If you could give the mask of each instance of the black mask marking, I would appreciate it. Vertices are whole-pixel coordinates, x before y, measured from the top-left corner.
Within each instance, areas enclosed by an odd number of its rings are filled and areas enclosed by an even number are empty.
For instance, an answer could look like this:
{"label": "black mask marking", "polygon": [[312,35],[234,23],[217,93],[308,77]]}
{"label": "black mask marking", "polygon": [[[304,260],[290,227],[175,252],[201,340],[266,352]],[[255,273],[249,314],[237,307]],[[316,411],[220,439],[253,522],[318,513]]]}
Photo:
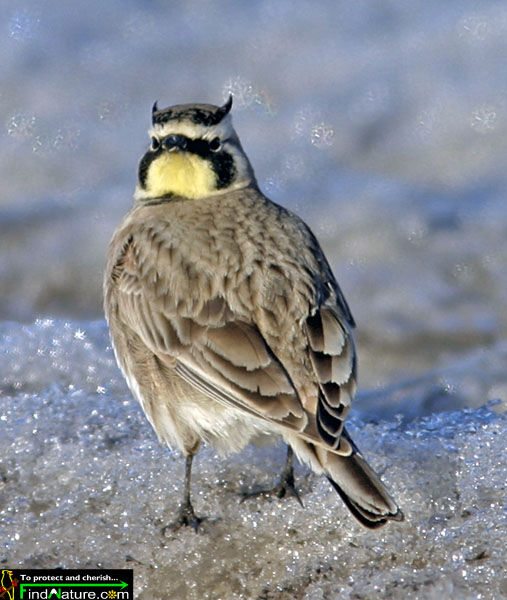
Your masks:
{"label": "black mask marking", "polygon": [[144,155],[141,160],[139,164],[138,171],[138,176],[139,182],[142,188],[145,189],[148,171],[151,164],[154,160],[164,152],[164,149],[160,146],[156,151],[148,150]]}
{"label": "black mask marking", "polygon": [[[236,173],[233,158],[229,153],[223,150],[220,151],[212,150],[213,145],[210,141],[202,139],[192,139],[181,135],[176,136],[168,136],[168,138],[172,137],[177,138],[177,144],[170,144],[180,148],[184,147],[184,151],[192,153],[210,162],[216,175],[217,181],[217,189],[222,189],[227,187],[232,181]],[[139,164],[138,172],[139,182],[142,188],[145,188],[149,168],[152,162],[164,152],[164,140],[161,140],[161,146],[155,150],[148,150],[142,158]]]}

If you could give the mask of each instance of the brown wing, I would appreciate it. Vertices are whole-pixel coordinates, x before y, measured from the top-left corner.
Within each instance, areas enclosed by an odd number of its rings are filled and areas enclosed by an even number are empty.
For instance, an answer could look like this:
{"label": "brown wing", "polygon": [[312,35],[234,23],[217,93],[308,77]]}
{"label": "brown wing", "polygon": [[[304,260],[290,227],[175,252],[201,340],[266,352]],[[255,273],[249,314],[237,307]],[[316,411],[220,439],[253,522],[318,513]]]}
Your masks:
{"label": "brown wing", "polygon": [[[300,348],[310,357],[296,364],[281,358],[276,349],[270,347],[260,325],[247,315],[235,312],[210,274],[182,261],[181,255],[157,242],[153,233],[145,230],[127,238],[112,265],[111,271],[118,314],[123,322],[140,336],[143,342],[158,358],[174,368],[181,377],[212,399],[298,433],[313,442],[341,453],[348,453],[350,447],[340,437],[343,424],[355,388],[355,352],[348,324],[352,322],[350,314],[322,253],[317,243],[315,250],[321,258],[315,277],[315,307],[304,303],[309,313],[301,333],[306,339]],[[303,376],[310,380],[310,389],[318,389],[318,400],[311,402],[294,382],[301,374],[296,372],[305,361],[309,366]]]}
{"label": "brown wing", "polygon": [[[270,349],[256,325],[237,318],[223,297],[209,294],[210,285],[198,286],[195,281],[186,283],[188,300],[184,302],[167,292],[180,284],[164,280],[169,270],[153,272],[150,268],[145,268],[144,254],[141,249],[147,243],[137,244],[132,236],[124,246],[112,270],[118,313],[124,323],[138,334],[145,345],[162,361],[170,364],[181,377],[211,398],[272,422],[276,422],[294,431],[300,431],[305,427],[307,419],[297,393],[287,372]],[[192,274],[183,268],[186,277],[192,279]]]}

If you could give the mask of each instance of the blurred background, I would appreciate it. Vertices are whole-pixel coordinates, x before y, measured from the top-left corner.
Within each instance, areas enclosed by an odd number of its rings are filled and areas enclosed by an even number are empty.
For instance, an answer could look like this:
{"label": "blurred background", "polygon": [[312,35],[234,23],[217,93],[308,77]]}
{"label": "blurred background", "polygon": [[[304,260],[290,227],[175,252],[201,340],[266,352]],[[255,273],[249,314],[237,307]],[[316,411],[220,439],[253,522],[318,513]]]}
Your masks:
{"label": "blurred background", "polygon": [[[506,595],[505,552],[505,404],[487,401],[507,398],[507,59],[507,2],[503,0],[297,0],[85,0],[0,0],[0,441],[0,564],[33,567],[135,567],[137,596],[149,600],[186,599],[312,600],[366,598],[495,600]],[[189,531],[164,539],[160,528],[172,521],[181,495],[183,460],[160,445],[116,367],[101,307],[102,274],[108,239],[131,205],[138,162],[147,147],[152,103],[223,102],[233,92],[233,121],[266,195],[304,217],[319,238],[357,321],[360,392],[347,424],[355,439],[391,489],[407,519],[367,535],[350,521],[326,481],[299,465],[296,479],[306,510],[293,501],[240,503],[238,496],[244,486],[270,486],[283,459],[283,448],[250,448],[220,462],[211,448],[205,447],[196,461],[192,492],[198,514],[210,517],[205,536]]]}
{"label": "blurred background", "polygon": [[[378,0],[299,2],[273,0],[242,2],[209,0],[169,2],[153,0],[91,0],[67,3],[56,0],[0,1],[0,179],[0,319],[28,323],[37,318],[102,319],[101,282],[106,247],[113,230],[131,205],[138,161],[148,142],[151,106],[188,102],[222,103],[230,92],[234,94],[233,121],[267,196],[303,216],[320,239],[357,320],[362,388],[375,388],[431,372],[458,364],[460,386],[472,355],[476,375],[469,395],[478,404],[507,393],[507,384],[500,363],[486,383],[479,378],[506,337],[507,248],[507,167],[507,5],[504,1]],[[457,384],[446,376],[439,380],[439,400]]]}

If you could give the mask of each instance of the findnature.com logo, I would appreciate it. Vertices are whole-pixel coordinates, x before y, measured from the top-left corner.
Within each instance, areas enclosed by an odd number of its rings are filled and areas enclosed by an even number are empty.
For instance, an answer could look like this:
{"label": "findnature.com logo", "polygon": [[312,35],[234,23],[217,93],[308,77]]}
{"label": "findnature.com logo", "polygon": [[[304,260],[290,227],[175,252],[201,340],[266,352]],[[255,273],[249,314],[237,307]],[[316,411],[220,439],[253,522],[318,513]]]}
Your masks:
{"label": "findnature.com logo", "polygon": [[133,571],[126,569],[92,570],[62,569],[47,570],[25,569],[3,569],[0,591],[0,600],[133,600]]}

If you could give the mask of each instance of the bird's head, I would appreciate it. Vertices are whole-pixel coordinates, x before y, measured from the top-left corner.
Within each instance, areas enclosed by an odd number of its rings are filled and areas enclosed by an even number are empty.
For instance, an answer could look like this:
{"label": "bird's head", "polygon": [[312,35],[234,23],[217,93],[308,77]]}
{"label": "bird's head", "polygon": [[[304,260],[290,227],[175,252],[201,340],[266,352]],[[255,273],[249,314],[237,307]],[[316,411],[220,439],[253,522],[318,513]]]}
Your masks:
{"label": "bird's head", "polygon": [[152,108],[152,126],[149,132],[151,144],[139,163],[136,199],[145,200],[173,195],[187,198],[198,199],[229,190],[241,189],[254,181],[253,171],[233,128],[229,112],[232,105],[232,95],[222,107],[205,104],[192,104],[178,105],[159,110],[156,103]]}

